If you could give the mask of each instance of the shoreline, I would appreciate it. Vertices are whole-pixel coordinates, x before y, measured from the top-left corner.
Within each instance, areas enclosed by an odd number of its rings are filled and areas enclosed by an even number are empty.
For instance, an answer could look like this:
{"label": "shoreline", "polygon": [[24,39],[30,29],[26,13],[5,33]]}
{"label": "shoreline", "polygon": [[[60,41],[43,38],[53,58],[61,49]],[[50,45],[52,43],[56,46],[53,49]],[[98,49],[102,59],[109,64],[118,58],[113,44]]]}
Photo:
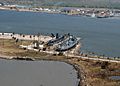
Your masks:
{"label": "shoreline", "polygon": [[73,7],[60,7],[56,8],[52,7],[53,8],[46,7],[48,8],[44,7],[28,7],[24,8],[26,7],[22,8],[16,6],[18,5],[7,5],[9,6],[5,5],[7,6],[0,6],[0,10],[9,10],[21,12],[38,12],[43,13],[58,14],[64,14],[62,15],[66,14],[64,15],[79,16],[84,16],[94,18],[107,18],[118,17],[119,19],[120,15],[120,10],[118,9],[101,8],[87,8]]}
{"label": "shoreline", "polygon": [[[38,34],[40,35],[36,35],[22,34],[8,33],[0,33],[0,39],[11,40],[15,39],[14,40],[29,41],[38,41],[39,40],[40,41],[47,42],[53,38],[51,37],[46,35],[42,35]],[[92,55],[80,52],[80,53],[76,55],[77,54],[73,54],[69,53],[63,54],[66,56],[80,58],[92,60],[104,61],[113,62],[120,63],[120,58],[118,57],[108,57],[96,55]],[[39,51],[47,54],[55,54],[55,52],[48,50],[50,51]],[[20,47],[18,48],[23,47],[25,46],[21,43],[19,46]],[[38,51],[40,50],[36,50],[34,51]],[[80,45],[81,47],[81,42]]]}
{"label": "shoreline", "polygon": [[[115,62],[112,62],[100,60],[98,59],[99,60],[94,60],[89,58],[89,59],[86,57],[80,57],[74,56],[70,55],[72,56],[54,55],[51,54],[38,52],[34,51],[30,51],[22,49],[20,49],[18,48],[19,42],[17,45],[14,40],[10,40],[6,39],[4,41],[3,39],[4,43],[4,46],[2,45],[2,40],[0,40],[0,48],[1,46],[0,57],[1,59],[16,60],[13,58],[17,58],[19,57],[23,60],[26,60],[31,61],[31,57],[33,61],[36,60],[40,61],[41,60],[54,61],[58,61],[68,63],[71,65],[75,66],[74,67],[77,71],[78,76],[80,79],[79,85],[77,86],[91,86],[92,81],[93,79],[94,81],[93,76],[96,78],[98,77],[98,79],[98,80],[100,83],[103,82],[104,78],[103,80],[100,78],[96,74],[98,72],[95,72],[95,75],[93,74],[92,70],[96,70],[96,68],[102,71],[101,72],[104,70],[100,68],[103,66],[101,65],[107,62],[108,63],[112,65],[116,64],[118,67],[116,68],[119,68],[120,64],[120,60],[119,63]],[[94,62],[94,64],[96,64],[100,63],[101,64],[100,67],[92,66]],[[105,85],[109,83],[110,83],[109,80],[104,82],[106,83],[106,84],[101,86],[107,86]],[[97,83],[96,82],[92,83],[95,84],[92,86],[96,86]],[[100,77],[102,77],[101,73],[100,72]],[[25,59],[25,58],[29,58],[30,59]],[[90,73],[87,71],[91,71]],[[108,71],[108,69],[105,70]],[[116,82],[117,83],[115,80],[114,83]],[[113,68],[114,70],[114,65]],[[25,42],[27,42],[26,40]],[[6,50],[7,48],[7,52]],[[20,59],[16,59],[18,60]],[[98,73],[99,74],[99,70]]]}
{"label": "shoreline", "polygon": [[[67,54],[65,55],[55,55],[50,53],[34,51],[30,50],[25,50],[18,47],[21,45],[21,41],[15,42],[17,41],[11,38],[15,35],[17,37],[21,37],[22,43],[23,44],[28,45],[32,42],[30,40],[26,40],[27,38],[29,39],[30,37],[30,35],[28,35],[22,34],[21,36],[19,35],[12,34],[4,33],[4,35],[0,35],[1,38],[0,43],[0,49],[1,47],[0,53],[0,57],[1,59],[16,60],[23,60],[32,61],[36,60],[40,61],[41,60],[54,61],[58,61],[67,63],[73,66],[74,66],[75,70],[77,70],[77,78],[80,78],[80,82],[79,82],[78,86],[91,86],[92,83],[92,86],[96,86],[97,85],[96,81],[97,82],[101,84],[97,86],[106,86],[106,85],[110,86],[110,82],[112,84],[119,84],[119,82],[117,81],[112,81],[108,79],[108,77],[114,75],[119,75],[120,77],[120,72],[117,73],[112,70],[118,70],[120,67],[120,60],[116,60],[104,59],[103,57],[103,59],[95,57],[83,56]],[[40,36],[43,37],[44,40],[44,36]],[[38,39],[37,37],[36,40]],[[47,41],[50,39],[46,40]],[[104,82],[103,84],[101,83]],[[24,35],[24,37],[22,36]],[[9,38],[11,39],[8,39]]]}
{"label": "shoreline", "polygon": [[[77,74],[76,72],[77,76],[77,78],[79,82],[78,81],[78,86],[91,86],[90,84],[91,84],[88,80],[90,79],[87,79],[89,74],[86,73],[86,69],[82,66],[83,65],[77,64],[82,61],[84,62],[88,62],[86,63],[90,62],[90,64],[94,64],[93,63],[91,63],[95,61],[86,60],[82,58],[71,57],[67,57],[63,56],[62,57],[56,56],[46,56],[46,55],[42,57],[41,56],[37,57],[33,57],[25,56],[27,57],[18,56],[14,56],[0,55],[0,59],[12,60],[16,60],[17,62],[17,60],[28,61],[52,61],[65,62],[65,63],[70,65],[74,67],[73,68],[76,70]],[[14,58],[19,58],[17,57],[24,58],[22,59],[16,59]],[[118,69],[120,65],[120,63],[115,63],[116,64],[118,64]],[[31,58],[29,59],[24,59],[25,58]],[[104,62],[100,61],[98,61],[102,63]],[[114,61],[113,63],[111,63],[109,64],[114,64]],[[118,75],[120,76],[120,72]],[[99,85],[97,86],[101,86],[102,85]],[[118,83],[119,85],[119,80]],[[97,85],[92,85],[95,86]],[[103,86],[107,86],[105,85],[104,85]],[[98,62],[97,60],[96,62]],[[97,75],[96,77],[98,77]],[[109,86],[111,86],[110,84]]]}

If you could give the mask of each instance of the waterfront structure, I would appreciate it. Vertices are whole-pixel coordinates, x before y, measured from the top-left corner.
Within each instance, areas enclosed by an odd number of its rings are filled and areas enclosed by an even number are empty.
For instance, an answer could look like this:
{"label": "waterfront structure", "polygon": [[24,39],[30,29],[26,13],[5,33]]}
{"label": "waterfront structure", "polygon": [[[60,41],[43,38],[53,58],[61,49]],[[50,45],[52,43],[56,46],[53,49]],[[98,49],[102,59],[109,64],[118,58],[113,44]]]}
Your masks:
{"label": "waterfront structure", "polygon": [[4,3],[0,2],[0,6],[4,6]]}
{"label": "waterfront structure", "polygon": [[72,8],[68,7],[63,8],[61,9],[61,13],[71,15],[79,15],[80,11],[80,9],[78,8],[74,8],[70,7]]}
{"label": "waterfront structure", "polygon": [[80,38],[78,38],[72,35],[68,34],[61,35],[59,38],[58,34],[57,32],[56,36],[55,36],[51,39],[47,41],[46,42],[41,40],[42,41],[36,40],[34,41],[29,45],[28,46],[20,45],[20,49],[21,48],[32,50],[43,52],[51,53],[54,54],[58,54],[62,52],[63,53],[67,51],[71,52],[73,54],[75,50],[76,52],[75,53],[79,52],[80,48],[80,47],[76,45],[80,45],[79,40],[80,42]]}
{"label": "waterfront structure", "polygon": [[72,15],[85,16],[95,18],[104,18],[115,17],[119,17],[120,15],[119,9],[115,9],[113,10],[114,9],[100,8],[79,8],[75,7],[77,8],[73,7],[63,7],[55,8],[51,7],[53,8],[45,7],[34,7],[30,5],[26,5],[12,4],[5,3],[4,5],[4,3],[0,3],[0,9],[9,10],[24,11],[39,12],[54,13],[59,13],[68,15]]}

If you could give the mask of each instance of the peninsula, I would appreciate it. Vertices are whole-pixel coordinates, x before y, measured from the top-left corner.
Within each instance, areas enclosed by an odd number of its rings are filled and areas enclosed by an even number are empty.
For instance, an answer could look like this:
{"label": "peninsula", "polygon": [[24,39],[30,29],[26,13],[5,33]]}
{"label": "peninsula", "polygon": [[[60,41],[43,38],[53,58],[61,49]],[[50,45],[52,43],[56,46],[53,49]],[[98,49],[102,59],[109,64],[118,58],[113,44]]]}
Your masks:
{"label": "peninsula", "polygon": [[47,36],[38,34],[36,35],[17,34],[13,33],[0,33],[0,57],[1,59],[18,60],[24,60],[28,61],[41,60],[56,61],[60,61],[65,62],[74,66],[74,67],[78,72],[78,79],[80,79],[78,86],[119,86],[120,84],[120,79],[114,79],[110,78],[113,76],[117,76],[120,77],[120,69],[119,71],[120,65],[120,59],[118,58],[114,58],[114,59],[96,56],[92,56],[84,54],[83,52],[81,55],[79,49],[80,51],[81,43],[77,41],[81,39],[76,37],[70,34],[59,35],[58,33],[56,34],[52,34]]}

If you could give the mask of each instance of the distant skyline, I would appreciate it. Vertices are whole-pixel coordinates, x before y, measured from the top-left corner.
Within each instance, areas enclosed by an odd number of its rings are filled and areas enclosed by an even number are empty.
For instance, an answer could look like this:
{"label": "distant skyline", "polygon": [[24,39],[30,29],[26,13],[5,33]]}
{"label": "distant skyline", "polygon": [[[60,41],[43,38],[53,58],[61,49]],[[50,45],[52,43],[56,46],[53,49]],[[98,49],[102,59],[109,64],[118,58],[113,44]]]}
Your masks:
{"label": "distant skyline", "polygon": [[120,8],[120,0],[0,0],[0,2],[8,3],[13,4],[29,5],[38,6],[65,6],[80,7],[107,7]]}

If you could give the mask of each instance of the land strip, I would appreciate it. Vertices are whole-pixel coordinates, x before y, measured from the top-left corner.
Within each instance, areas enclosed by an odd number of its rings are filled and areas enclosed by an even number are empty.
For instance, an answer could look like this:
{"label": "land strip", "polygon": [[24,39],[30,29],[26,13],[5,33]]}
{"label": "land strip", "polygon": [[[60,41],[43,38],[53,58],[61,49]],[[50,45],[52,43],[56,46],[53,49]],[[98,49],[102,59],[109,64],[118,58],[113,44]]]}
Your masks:
{"label": "land strip", "polygon": [[23,45],[28,45],[30,44],[32,40],[24,40],[16,42],[16,40],[12,39],[2,39],[1,37],[0,42],[0,57],[3,58],[9,59],[13,59],[17,57],[21,57],[20,58],[24,57],[28,58],[32,58],[36,60],[41,60],[58,61],[62,61],[70,64],[74,66],[74,67],[78,72],[78,78],[80,78],[80,82],[79,86],[119,86],[120,84],[120,80],[112,80],[108,78],[111,76],[120,76],[120,72],[119,67],[120,69],[120,65],[119,61],[117,62],[116,62],[105,60],[94,60],[99,58],[89,59],[86,57],[82,57],[72,56],[66,55],[68,56],[58,55],[54,55],[41,52],[34,51],[21,49],[19,48],[19,44],[20,46],[22,42]]}
{"label": "land strip", "polygon": [[46,7],[34,7],[30,6],[32,7],[27,6],[15,5],[0,5],[0,10],[10,10],[17,11],[32,12],[40,12],[44,13],[42,12],[46,13],[59,14],[72,15],[79,16],[83,16],[95,18],[103,18],[118,17],[119,19],[120,15],[120,10],[118,9],[101,8],[87,8],[83,7],[85,8],[75,7],[48,7],[50,6]]}

